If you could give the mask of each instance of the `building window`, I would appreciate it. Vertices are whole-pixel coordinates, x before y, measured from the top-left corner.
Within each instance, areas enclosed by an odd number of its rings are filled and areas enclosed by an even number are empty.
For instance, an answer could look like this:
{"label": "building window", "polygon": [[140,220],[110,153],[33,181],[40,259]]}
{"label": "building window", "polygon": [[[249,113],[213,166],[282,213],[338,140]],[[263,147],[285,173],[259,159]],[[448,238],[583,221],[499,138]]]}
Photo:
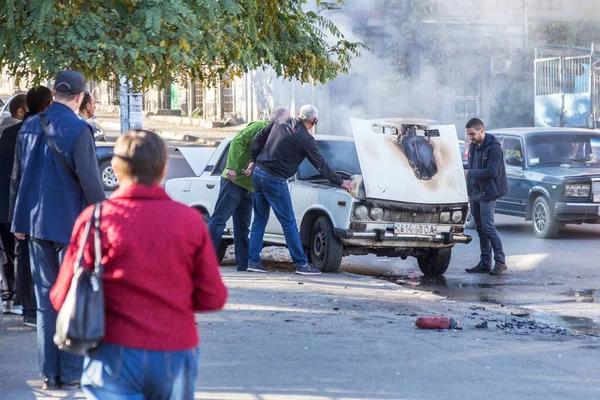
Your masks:
{"label": "building window", "polygon": [[233,82],[231,82],[229,87],[223,84],[221,88],[222,100],[222,112],[224,117],[228,116],[234,112],[234,99],[233,86]]}
{"label": "building window", "polygon": [[197,115],[204,118],[204,88],[201,82],[196,81],[193,86],[193,98],[192,111],[192,115]]}

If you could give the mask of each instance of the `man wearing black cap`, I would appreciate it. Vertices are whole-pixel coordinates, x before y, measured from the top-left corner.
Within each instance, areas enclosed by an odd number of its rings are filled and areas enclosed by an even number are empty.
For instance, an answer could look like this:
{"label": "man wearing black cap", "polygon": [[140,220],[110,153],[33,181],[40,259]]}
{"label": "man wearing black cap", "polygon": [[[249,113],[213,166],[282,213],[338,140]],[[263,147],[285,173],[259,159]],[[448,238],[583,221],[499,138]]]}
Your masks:
{"label": "man wearing black cap", "polygon": [[60,265],[69,242],[74,222],[83,209],[89,205],[105,199],[100,179],[90,126],[76,115],[84,96],[85,80],[82,74],[74,71],[62,71],[56,78],[53,89],[54,101],[45,112],[27,119],[23,124],[19,133],[11,186],[11,208],[13,217],[11,230],[19,240],[28,237],[31,265],[37,304],[37,329],[38,357],[41,371],[44,377],[43,389],[60,387],[64,389],[74,389],[79,387],[83,361],[81,357],[59,350],[53,341],[57,314],[50,302],[49,293],[56,280]]}

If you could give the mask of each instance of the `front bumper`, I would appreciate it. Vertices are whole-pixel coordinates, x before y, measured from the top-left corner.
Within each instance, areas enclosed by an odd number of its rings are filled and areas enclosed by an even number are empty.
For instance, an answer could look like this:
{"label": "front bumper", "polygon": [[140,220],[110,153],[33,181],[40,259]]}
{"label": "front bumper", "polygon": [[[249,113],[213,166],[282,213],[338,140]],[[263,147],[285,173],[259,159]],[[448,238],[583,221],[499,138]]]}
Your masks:
{"label": "front bumper", "polygon": [[560,219],[560,215],[572,215],[576,216],[580,218],[587,216],[592,217],[598,217],[600,214],[600,204],[596,203],[580,203],[560,202],[556,202],[554,208],[554,212],[558,219]]}
{"label": "front bumper", "polygon": [[392,232],[381,230],[376,230],[368,232],[361,232],[337,228],[334,231],[335,236],[341,240],[348,239],[355,239],[372,240],[378,242],[392,241],[396,242],[400,241],[413,242],[423,242],[443,244],[449,244],[462,243],[467,244],[471,242],[472,236],[461,233],[441,232],[434,235],[416,234],[395,234]]}

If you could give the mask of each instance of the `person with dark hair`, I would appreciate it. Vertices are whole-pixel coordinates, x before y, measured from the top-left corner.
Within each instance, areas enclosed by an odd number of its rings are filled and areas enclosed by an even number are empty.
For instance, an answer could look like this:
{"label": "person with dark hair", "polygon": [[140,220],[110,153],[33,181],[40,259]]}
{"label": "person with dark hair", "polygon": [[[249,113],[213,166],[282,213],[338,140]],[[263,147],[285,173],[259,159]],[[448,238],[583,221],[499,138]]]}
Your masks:
{"label": "person with dark hair", "polygon": [[[19,240],[11,233],[10,228],[12,217],[9,212],[10,177],[12,173],[18,133],[23,125],[23,121],[8,127],[0,138],[0,233],[1,245],[8,260],[14,264],[16,291],[23,309],[23,325],[32,327],[36,327],[36,303],[30,267],[28,245],[27,239]],[[30,110],[24,116],[24,122],[31,116],[43,111],[52,103],[52,94],[50,90],[42,85],[29,90],[26,95],[26,107]],[[8,309],[13,304],[7,303]]]}
{"label": "person with dark hair", "polygon": [[84,92],[84,97],[82,102],[79,108],[79,113],[83,119],[87,121],[89,119],[95,117],[95,112],[96,102],[94,98],[88,91]]}
{"label": "person with dark hair", "polygon": [[[253,194],[254,190],[251,178],[242,173],[248,166],[250,162],[250,149],[252,140],[256,134],[268,125],[269,121],[260,121],[251,123],[234,137],[230,146],[225,169],[221,177],[220,188],[218,197],[213,214],[209,220],[208,227],[214,248],[218,250],[226,223],[233,215],[234,245],[236,267],[237,271],[246,271],[248,266],[249,248],[249,230],[253,205]],[[284,108],[276,108],[269,117],[270,122],[282,119],[287,119],[290,115],[288,110]]]}
{"label": "person with dark hair", "polygon": [[[222,280],[210,237],[201,215],[191,208],[170,199],[160,184],[166,173],[167,151],[164,142],[156,133],[143,130],[130,130],[121,135],[115,144],[112,165],[121,185],[102,206],[100,228],[101,250],[104,269],[102,275],[105,304],[105,336],[97,348],[86,357],[81,381],[84,392],[89,399],[193,399],[195,382],[199,365],[199,339],[194,312],[220,310],[227,300],[227,290]],[[83,249],[84,268],[93,268],[93,239],[89,237],[82,243],[85,226],[94,211],[93,206],[86,209],[78,218],[75,224],[70,244],[51,295],[53,307],[58,311],[65,300],[74,272],[73,266],[79,251]]]}
{"label": "person with dark hair", "polygon": [[28,110],[27,107],[25,94],[19,94],[10,99],[9,107],[10,117],[6,117],[0,120],[0,136],[1,138],[5,129],[22,121],[24,117]]}
{"label": "person with dark hair", "polygon": [[83,358],[58,349],[53,340],[57,315],[50,302],[50,290],[56,280],[61,262],[67,249],[74,223],[81,212],[89,205],[105,199],[96,159],[95,146],[89,125],[77,116],[85,88],[85,80],[82,74],[69,70],[58,73],[53,87],[54,101],[43,113],[27,118],[19,132],[12,175],[10,204],[13,216],[11,230],[20,241],[28,237],[31,267],[37,303],[37,330],[38,356],[41,372],[44,377],[43,389],[60,387],[64,389],[75,389],[79,387]]}
{"label": "person with dark hair", "polygon": [[[466,125],[466,133],[471,141],[468,153],[468,162],[464,172],[466,178],[472,216],[475,222],[480,242],[481,257],[479,262],[475,267],[466,269],[467,273],[488,273],[492,275],[502,274],[507,268],[505,261],[505,256],[500,236],[495,226],[494,217],[497,199],[508,193],[508,185],[501,145],[499,140],[491,134],[485,132],[484,122],[477,118],[472,118]],[[493,249],[495,265],[491,267],[491,255]]]}

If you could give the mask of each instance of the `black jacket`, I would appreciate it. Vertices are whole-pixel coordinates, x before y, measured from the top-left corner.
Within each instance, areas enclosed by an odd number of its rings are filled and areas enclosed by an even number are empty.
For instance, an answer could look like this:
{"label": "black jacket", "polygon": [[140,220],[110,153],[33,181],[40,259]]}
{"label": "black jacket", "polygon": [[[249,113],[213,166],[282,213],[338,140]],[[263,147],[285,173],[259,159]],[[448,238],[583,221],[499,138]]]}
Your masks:
{"label": "black jacket", "polygon": [[469,147],[467,170],[468,170],[468,182],[467,186],[468,190],[469,198],[474,201],[491,201],[500,198],[508,193],[508,185],[503,155],[503,151],[499,140],[493,135],[486,133],[485,139],[481,146],[471,143]]}
{"label": "black jacket", "polygon": [[16,123],[18,124],[7,127],[4,131],[0,139],[0,223],[10,223],[9,216],[9,208],[10,186],[11,175],[13,167],[17,137],[23,122]]}
{"label": "black jacket", "polygon": [[257,166],[272,176],[287,179],[295,174],[299,166],[305,158],[325,177],[341,187],[343,181],[324,160],[320,152],[315,138],[310,134],[300,119],[290,118],[282,122],[276,121],[271,123],[257,134],[254,138],[251,145],[251,162],[255,161]]}

